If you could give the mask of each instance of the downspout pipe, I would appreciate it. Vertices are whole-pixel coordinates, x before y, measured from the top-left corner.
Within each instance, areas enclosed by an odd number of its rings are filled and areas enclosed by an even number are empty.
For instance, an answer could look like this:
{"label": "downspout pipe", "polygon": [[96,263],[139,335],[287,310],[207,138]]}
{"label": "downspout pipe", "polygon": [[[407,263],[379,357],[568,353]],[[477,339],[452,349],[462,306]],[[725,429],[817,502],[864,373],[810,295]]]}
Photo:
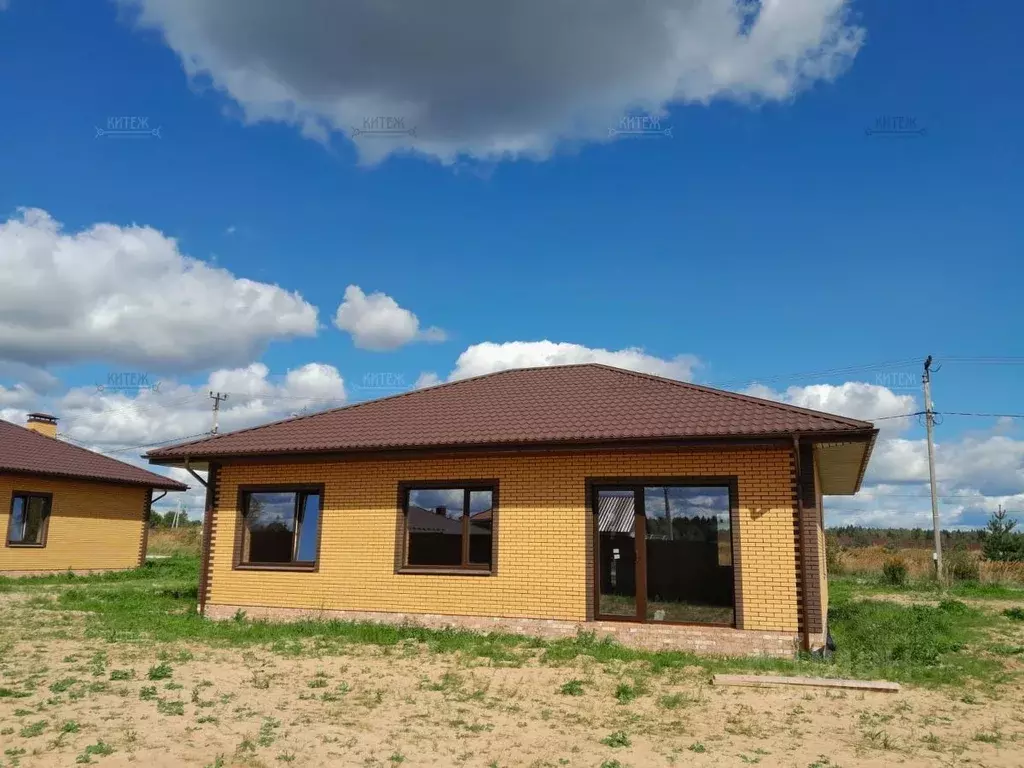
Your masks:
{"label": "downspout pipe", "polygon": [[186,456],[185,463],[185,469],[201,484],[205,487],[208,487],[208,482],[198,475],[195,470],[192,469],[189,458]]}
{"label": "downspout pipe", "polygon": [[794,491],[797,514],[796,519],[796,530],[800,569],[799,582],[801,587],[802,627],[802,649],[806,652],[811,651],[811,642],[809,614],[809,587],[807,579],[806,547],[804,537],[804,512],[802,500],[802,472],[800,450],[800,434],[795,434],[793,438],[795,477]]}

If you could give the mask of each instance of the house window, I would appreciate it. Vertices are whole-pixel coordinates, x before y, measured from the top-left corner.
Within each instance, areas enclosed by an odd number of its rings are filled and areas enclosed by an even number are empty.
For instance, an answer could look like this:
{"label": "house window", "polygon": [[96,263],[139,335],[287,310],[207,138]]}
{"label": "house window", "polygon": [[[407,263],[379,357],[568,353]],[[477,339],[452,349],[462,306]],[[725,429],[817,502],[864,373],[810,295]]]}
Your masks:
{"label": "house window", "polygon": [[14,491],[12,498],[7,537],[7,547],[41,547],[45,546],[52,499],[50,494]]}
{"label": "house window", "polygon": [[595,592],[597,617],[661,623],[735,625],[735,573],[733,561],[733,519],[737,497],[734,478],[667,479],[644,482],[593,483],[591,490],[595,516],[596,576]]}
{"label": "house window", "polygon": [[240,489],[241,526],[238,565],[257,567],[315,569],[318,554],[321,513],[322,487],[260,487]]}
{"label": "house window", "polygon": [[439,484],[404,484],[402,492],[402,508],[404,520],[404,556],[401,562],[402,568],[445,571],[455,569],[468,572],[491,573],[494,560],[494,525],[496,518],[497,489],[495,483],[472,483],[455,482]]}

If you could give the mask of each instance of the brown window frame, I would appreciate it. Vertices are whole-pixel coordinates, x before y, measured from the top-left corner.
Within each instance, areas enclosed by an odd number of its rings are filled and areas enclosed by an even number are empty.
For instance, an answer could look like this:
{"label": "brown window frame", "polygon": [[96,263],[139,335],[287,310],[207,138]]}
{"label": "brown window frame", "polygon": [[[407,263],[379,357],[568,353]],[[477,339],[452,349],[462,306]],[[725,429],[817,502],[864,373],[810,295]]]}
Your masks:
{"label": "brown window frame", "polygon": [[[41,549],[47,545],[49,523],[52,515],[52,508],[53,494],[48,492],[13,490],[11,496],[11,501],[9,510],[8,525],[5,539],[6,547],[13,548],[28,548]],[[12,541],[13,523],[14,518],[13,511],[15,500],[20,497],[26,499],[25,505],[27,508],[27,498],[38,497],[46,499],[46,505],[41,528],[39,543],[26,543]]]}
{"label": "brown window frame", "polygon": [[[240,485],[237,489],[237,502],[236,513],[237,521],[233,561],[233,570],[304,572],[318,572],[320,563],[321,546],[325,509],[325,484],[262,484],[260,485]],[[320,504],[315,557],[313,561],[272,562],[243,562],[242,557],[246,532],[245,518],[247,511],[247,500],[251,493],[296,493],[296,515],[299,515],[299,500],[304,495],[319,495]],[[296,520],[295,543],[292,548],[297,545],[300,534],[301,521]]]}
{"label": "brown window frame", "polygon": [[[592,614],[595,620],[671,626],[688,626],[712,628],[743,628],[741,615],[742,593],[739,530],[739,476],[683,476],[586,478],[586,502],[591,515],[591,554],[593,558],[591,597],[593,604]],[[727,488],[729,496],[730,539],[733,574],[733,621],[729,623],[658,621],[646,618],[647,600],[646,549],[646,519],[643,491],[645,487],[702,487]],[[599,535],[598,491],[611,489],[632,490],[634,494],[635,540],[645,542],[643,550],[638,549],[635,566],[636,600],[636,616],[600,614],[601,581],[600,560],[598,555]]]}
{"label": "brown window frame", "polygon": [[[407,575],[436,575],[491,576],[497,575],[498,551],[499,483],[497,479],[452,480],[402,481],[398,483],[398,519],[396,541],[395,573]],[[410,492],[414,490],[457,489],[465,491],[462,537],[462,564],[458,566],[446,565],[408,565],[409,537],[407,520]],[[474,491],[490,491],[492,495],[491,564],[468,564],[469,532],[469,494]]]}

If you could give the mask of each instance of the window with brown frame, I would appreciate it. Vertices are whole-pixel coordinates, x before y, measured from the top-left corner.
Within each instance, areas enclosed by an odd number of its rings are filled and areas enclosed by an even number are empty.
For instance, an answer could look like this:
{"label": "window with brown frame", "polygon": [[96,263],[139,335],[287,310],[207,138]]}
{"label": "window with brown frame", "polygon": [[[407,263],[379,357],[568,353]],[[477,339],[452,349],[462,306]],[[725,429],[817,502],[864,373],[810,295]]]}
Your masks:
{"label": "window with brown frame", "polygon": [[15,491],[12,496],[11,507],[6,542],[8,547],[45,547],[52,500],[51,494]]}
{"label": "window with brown frame", "polygon": [[261,487],[240,488],[240,505],[241,517],[238,566],[309,569],[315,568],[318,554],[321,517],[322,487]]}
{"label": "window with brown frame", "polygon": [[495,483],[469,483],[456,481],[451,483],[403,484],[401,494],[404,525],[404,552],[401,560],[402,568],[411,570],[460,571],[482,573],[492,573],[494,560],[494,526],[496,519],[497,488]]}

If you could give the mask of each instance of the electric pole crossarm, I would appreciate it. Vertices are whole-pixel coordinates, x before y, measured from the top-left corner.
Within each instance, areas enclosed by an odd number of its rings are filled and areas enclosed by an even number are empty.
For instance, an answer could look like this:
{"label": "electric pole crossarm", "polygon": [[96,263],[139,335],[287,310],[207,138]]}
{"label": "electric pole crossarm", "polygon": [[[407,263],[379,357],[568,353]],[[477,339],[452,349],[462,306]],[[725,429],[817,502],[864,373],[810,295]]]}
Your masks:
{"label": "electric pole crossarm", "polygon": [[221,401],[228,399],[228,394],[224,393],[210,391],[209,396],[213,401],[213,417],[211,434],[218,434],[218,420],[220,405]]}

